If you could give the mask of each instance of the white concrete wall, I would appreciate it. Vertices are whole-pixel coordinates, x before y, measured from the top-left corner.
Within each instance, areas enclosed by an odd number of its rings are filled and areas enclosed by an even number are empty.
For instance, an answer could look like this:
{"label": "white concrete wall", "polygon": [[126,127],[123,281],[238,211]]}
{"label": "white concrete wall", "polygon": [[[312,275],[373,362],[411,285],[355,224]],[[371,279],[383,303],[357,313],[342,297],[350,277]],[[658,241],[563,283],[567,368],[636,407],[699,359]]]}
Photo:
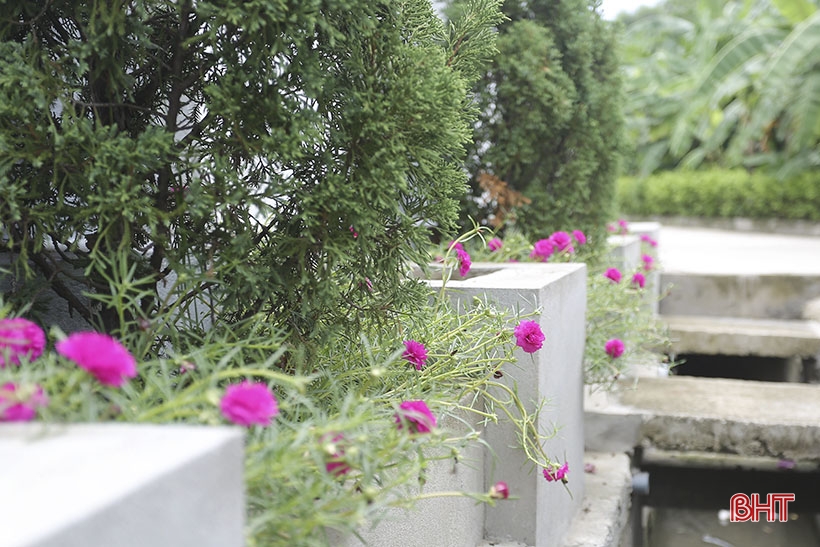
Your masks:
{"label": "white concrete wall", "polygon": [[0,497],[0,546],[13,547],[239,547],[244,546],[244,433],[238,428],[171,425],[85,424],[67,425],[32,423],[2,425],[0,435],[0,483],[3,493]]}
{"label": "white concrete wall", "polygon": [[540,309],[538,321],[546,337],[543,348],[531,355],[516,349],[517,366],[505,366],[502,381],[516,386],[520,397],[531,411],[542,399],[548,402],[541,414],[537,426],[544,432],[551,431],[554,424],[562,427],[557,435],[545,443],[545,451],[554,459],[569,462],[569,495],[561,483],[547,482],[539,469],[534,469],[518,447],[515,431],[508,422],[487,426],[485,439],[495,453],[486,455],[486,490],[498,479],[507,482],[514,500],[508,500],[486,509],[485,538],[517,541],[529,545],[546,546],[559,545],[583,499],[583,377],[582,366],[585,326],[586,292],[586,268],[584,264],[473,264],[475,274],[484,269],[493,272],[450,283],[449,288],[467,302],[475,296],[485,296],[500,305],[524,313]]}
{"label": "white concrete wall", "polygon": [[[374,547],[393,547],[476,546],[483,537],[485,506],[468,497],[436,497],[418,501],[413,510],[397,509],[388,511],[384,518],[374,525],[364,526],[357,532],[366,543],[352,534],[346,534],[333,530],[327,530],[329,544],[335,547],[352,547],[366,545]],[[451,458],[428,461],[426,483],[417,492],[421,494],[440,492],[485,492],[484,467],[484,449],[482,445],[475,443],[462,452],[458,464]],[[459,411],[457,417],[445,416],[438,419],[438,427],[455,432],[464,432],[480,429],[477,414]]]}

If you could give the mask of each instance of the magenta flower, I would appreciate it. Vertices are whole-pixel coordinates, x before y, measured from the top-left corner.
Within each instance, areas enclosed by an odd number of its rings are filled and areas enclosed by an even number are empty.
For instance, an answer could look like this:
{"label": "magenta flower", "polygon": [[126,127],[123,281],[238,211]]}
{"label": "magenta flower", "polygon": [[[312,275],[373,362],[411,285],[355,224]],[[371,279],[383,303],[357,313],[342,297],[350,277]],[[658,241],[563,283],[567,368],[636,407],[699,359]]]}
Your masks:
{"label": "magenta flower", "polygon": [[353,225],[352,224],[349,228],[349,230],[352,234],[354,239],[357,238],[358,238],[359,234],[358,233],[355,229]]}
{"label": "magenta flower", "polygon": [[546,262],[553,253],[554,249],[553,243],[548,239],[540,239],[534,245],[534,247],[529,256],[534,259]]}
{"label": "magenta flower", "polygon": [[497,499],[509,499],[509,488],[506,482],[502,481],[498,481],[496,484],[491,487],[489,494],[490,498]]}
{"label": "magenta flower", "polygon": [[417,370],[421,370],[425,365],[428,355],[425,346],[421,343],[414,340],[405,340],[404,343],[406,349],[403,353],[402,357],[414,365]]}
{"label": "magenta flower", "polygon": [[128,350],[118,341],[106,334],[94,332],[78,332],[70,335],[64,340],[57,342],[55,349],[61,355],[73,361],[91,374],[103,385],[118,387],[122,386],[128,378],[136,377],[136,360]]}
{"label": "magenta flower", "polygon": [[643,254],[641,258],[643,262],[643,269],[647,271],[649,271],[653,269],[654,263],[654,258],[650,255]]}
{"label": "magenta flower", "polygon": [[574,238],[579,245],[583,245],[586,244],[587,239],[583,231],[579,230],[573,230],[572,234]]}
{"label": "magenta flower", "polygon": [[542,331],[540,326],[536,321],[526,320],[519,323],[514,330],[514,335],[516,339],[516,345],[520,347],[527,353],[533,353],[541,348],[545,340],[545,336]]}
{"label": "magenta flower", "polygon": [[469,254],[465,251],[461,249],[457,249],[457,256],[459,263],[459,273],[462,277],[466,275],[469,271],[471,267],[471,258]]}
{"label": "magenta flower", "polygon": [[459,250],[464,250],[463,246],[461,242],[451,241],[448,246],[448,250],[454,250],[452,249]]}
{"label": "magenta flower", "polygon": [[9,382],[0,386],[0,422],[10,422],[31,421],[36,415],[37,407],[43,407],[48,405],[48,399],[41,386],[35,384],[33,390],[23,389],[17,384]]}
{"label": "magenta flower", "polygon": [[616,230],[616,228],[614,224],[609,223],[606,228],[608,232],[613,232],[613,234]]}
{"label": "magenta flower", "polygon": [[623,219],[619,219],[621,220],[618,220],[619,232],[621,234],[627,234],[629,229],[627,221]]}
{"label": "magenta flower", "polygon": [[24,318],[16,318],[12,319],[0,319],[0,368],[5,368],[6,362],[6,356],[8,356],[8,363],[20,366],[22,357],[30,362],[35,360],[42,354],[46,341],[45,333],[38,325]]}
{"label": "magenta flower", "polygon": [[325,465],[327,473],[336,476],[347,474],[351,469],[349,465],[345,462],[345,449],[346,441],[344,435],[339,433],[337,434],[330,433],[323,436],[322,441],[325,446],[325,450],[328,454],[328,460]]}
{"label": "magenta flower", "polygon": [[566,476],[568,472],[568,463],[566,462],[556,470],[549,469],[545,468],[543,471],[543,476],[548,482],[559,481],[559,480],[565,483],[567,482]]}
{"label": "magenta flower", "polygon": [[503,244],[502,240],[498,238],[494,238],[487,242],[487,246],[488,248],[491,252],[495,252],[502,248]]}
{"label": "magenta flower", "polygon": [[571,236],[567,233],[562,231],[557,231],[550,236],[549,239],[553,245],[558,251],[562,251],[567,250],[570,252],[574,252],[574,249],[572,247],[572,240]]}
{"label": "magenta flower", "polygon": [[620,357],[624,352],[625,347],[623,342],[618,338],[608,340],[605,344],[605,351],[611,358],[615,359]]}
{"label": "magenta flower", "polygon": [[436,419],[424,401],[418,400],[416,401],[405,401],[400,404],[399,410],[395,415],[395,420],[398,425],[398,429],[402,429],[406,423],[410,431],[414,433],[429,433],[437,424]]}
{"label": "magenta flower", "polygon": [[648,244],[652,247],[657,247],[657,241],[652,238],[648,234],[644,234],[640,236],[641,241],[642,241]]}
{"label": "magenta flower", "polygon": [[632,284],[637,286],[642,289],[645,287],[646,279],[644,275],[640,272],[636,272],[632,277]]}
{"label": "magenta flower", "polygon": [[619,283],[621,281],[622,275],[620,271],[616,268],[608,268],[604,274],[605,278],[606,277],[615,283]]}
{"label": "magenta flower", "polygon": [[239,384],[228,385],[220,403],[221,412],[227,419],[236,424],[250,427],[253,423],[265,426],[270,425],[271,419],[279,414],[278,404],[276,399],[266,384],[261,382],[251,382],[246,380]]}

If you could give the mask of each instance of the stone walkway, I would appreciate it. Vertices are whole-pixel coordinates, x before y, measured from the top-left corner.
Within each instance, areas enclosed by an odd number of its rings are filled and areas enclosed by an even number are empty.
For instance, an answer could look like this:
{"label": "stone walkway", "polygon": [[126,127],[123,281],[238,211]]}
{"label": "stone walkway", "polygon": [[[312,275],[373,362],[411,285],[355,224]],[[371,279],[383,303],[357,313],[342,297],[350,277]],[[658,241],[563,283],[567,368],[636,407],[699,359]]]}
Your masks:
{"label": "stone walkway", "polygon": [[797,236],[696,228],[663,226],[660,234],[658,251],[663,270],[668,272],[683,273],[739,274],[769,274],[820,275],[820,236]]}

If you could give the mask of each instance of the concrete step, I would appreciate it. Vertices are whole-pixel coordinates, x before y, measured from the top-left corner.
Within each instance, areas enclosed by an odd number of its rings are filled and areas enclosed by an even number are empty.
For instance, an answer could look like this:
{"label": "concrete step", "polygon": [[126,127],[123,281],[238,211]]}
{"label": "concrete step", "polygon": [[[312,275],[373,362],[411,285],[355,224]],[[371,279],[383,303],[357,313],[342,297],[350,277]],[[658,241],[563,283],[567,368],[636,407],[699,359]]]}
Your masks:
{"label": "concrete step", "polygon": [[820,463],[820,385],[776,383],[678,376],[664,378],[644,378],[619,383],[616,390],[611,392],[587,392],[585,399],[585,427],[586,449],[592,451],[629,451],[638,446],[668,451],[721,453],[742,456],[787,459],[797,462],[812,462],[816,467]]}
{"label": "concrete step", "polygon": [[820,355],[820,322],[801,320],[782,320],[684,315],[664,315],[660,318],[666,323],[672,343],[672,351],[677,354],[688,354],[753,356],[787,358],[796,356],[806,358]]}
{"label": "concrete step", "polygon": [[668,293],[660,303],[659,312],[663,315],[684,315],[784,319],[798,319],[803,317],[804,309],[809,301],[820,296],[820,275],[807,274],[801,275],[772,274],[766,275],[691,273],[662,271],[660,283],[662,293],[668,289]]}

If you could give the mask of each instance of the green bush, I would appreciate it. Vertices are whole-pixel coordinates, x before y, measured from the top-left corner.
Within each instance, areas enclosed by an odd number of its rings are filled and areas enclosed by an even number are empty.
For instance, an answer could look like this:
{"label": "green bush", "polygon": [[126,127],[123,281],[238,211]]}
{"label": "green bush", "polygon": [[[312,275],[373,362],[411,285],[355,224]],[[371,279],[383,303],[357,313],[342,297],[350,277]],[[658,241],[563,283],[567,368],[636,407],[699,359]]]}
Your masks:
{"label": "green bush", "polygon": [[712,169],[701,171],[666,171],[646,178],[622,177],[617,182],[617,201],[620,212],[627,215],[644,216],[652,215],[715,218],[743,217],[757,219],[776,218],[794,220],[820,220],[820,176],[808,173],[783,181],[761,172],[748,172],[742,169]]}
{"label": "green bush", "polygon": [[482,174],[488,173],[506,182],[511,189],[522,193],[531,202],[516,207],[505,219],[506,224],[536,240],[569,225],[587,232],[594,247],[605,241],[605,222],[611,217],[623,122],[621,111],[621,85],[613,24],[601,19],[597,9],[599,2],[588,0],[529,0],[522,2],[504,2],[503,10],[510,20],[499,27],[498,54],[475,88],[481,115],[475,126],[475,143],[469,150],[467,167],[471,177],[471,196],[463,205],[465,214],[487,224],[494,223],[493,215],[504,196],[493,195],[480,185]]}

